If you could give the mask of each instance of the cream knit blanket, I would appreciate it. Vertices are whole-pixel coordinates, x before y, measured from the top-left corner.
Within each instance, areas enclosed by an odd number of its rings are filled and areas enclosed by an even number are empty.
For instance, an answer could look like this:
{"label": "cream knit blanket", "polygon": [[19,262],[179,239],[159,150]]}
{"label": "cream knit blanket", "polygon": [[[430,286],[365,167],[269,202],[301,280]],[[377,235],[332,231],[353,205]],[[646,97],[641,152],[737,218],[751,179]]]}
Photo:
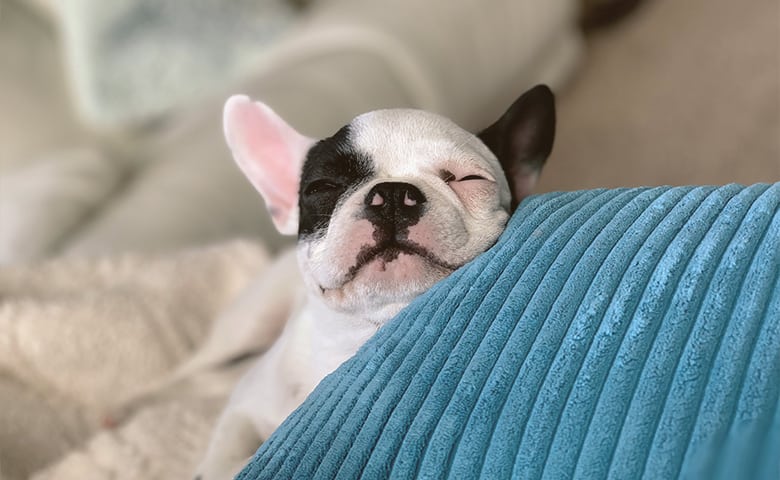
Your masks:
{"label": "cream knit blanket", "polygon": [[146,406],[113,431],[100,428],[100,417],[110,408],[181,363],[204,338],[212,321],[269,262],[264,247],[240,241],[228,244],[164,255],[126,254],[98,259],[58,259],[42,264],[5,267],[0,271],[0,472],[2,479],[155,479],[188,478],[205,446],[212,424],[229,391],[226,382],[208,392],[188,393]]}

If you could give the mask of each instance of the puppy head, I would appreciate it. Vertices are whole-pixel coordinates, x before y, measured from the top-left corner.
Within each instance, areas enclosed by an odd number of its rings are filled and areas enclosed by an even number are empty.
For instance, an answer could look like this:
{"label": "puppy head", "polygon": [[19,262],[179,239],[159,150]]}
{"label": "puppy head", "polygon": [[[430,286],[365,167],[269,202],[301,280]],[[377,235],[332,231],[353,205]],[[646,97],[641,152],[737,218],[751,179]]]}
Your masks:
{"label": "puppy head", "polygon": [[298,256],[304,278],[312,293],[322,299],[330,308],[381,323],[448,274],[491,246],[498,238],[516,204],[531,191],[553,144],[555,124],[553,93],[546,86],[537,86],[520,97],[500,119],[477,136],[465,131],[446,118],[425,111],[401,109],[381,110],[363,114],[328,138],[317,141],[299,133],[266,106],[242,96],[231,97],[225,107],[225,135],[237,163],[264,198],[277,229],[286,234],[298,234]]}

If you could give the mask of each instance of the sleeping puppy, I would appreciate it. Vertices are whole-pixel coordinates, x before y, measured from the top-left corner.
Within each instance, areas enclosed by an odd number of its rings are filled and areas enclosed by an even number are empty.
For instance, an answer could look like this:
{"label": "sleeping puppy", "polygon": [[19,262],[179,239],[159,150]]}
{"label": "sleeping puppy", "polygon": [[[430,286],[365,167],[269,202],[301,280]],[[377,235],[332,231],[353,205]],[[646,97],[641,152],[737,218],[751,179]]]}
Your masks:
{"label": "sleeping puppy", "polygon": [[225,104],[224,125],[227,142],[240,168],[263,197],[277,228],[284,234],[299,236],[295,255],[284,256],[266,281],[264,302],[279,305],[275,317],[284,317],[280,335],[240,379],[216,426],[210,444],[196,477],[203,480],[232,478],[256,450],[327,374],[336,369],[382,326],[413,299],[494,244],[517,203],[530,192],[553,145],[555,118],[553,94],[546,86],[537,86],[520,97],[497,122],[475,137],[444,117],[422,111],[404,109],[375,111],[361,115],[327,139],[317,140],[301,135],[268,107],[236,95]]}

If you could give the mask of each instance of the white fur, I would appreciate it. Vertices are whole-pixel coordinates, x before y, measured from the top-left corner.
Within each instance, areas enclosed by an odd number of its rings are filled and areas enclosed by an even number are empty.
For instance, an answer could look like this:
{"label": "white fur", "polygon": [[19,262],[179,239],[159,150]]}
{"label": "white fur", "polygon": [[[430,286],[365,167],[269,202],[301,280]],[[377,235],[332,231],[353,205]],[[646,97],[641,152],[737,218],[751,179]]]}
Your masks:
{"label": "white fur", "polygon": [[[352,124],[353,138],[358,149],[373,158],[378,172],[376,177],[353,193],[332,217],[326,236],[303,244],[299,250],[299,259],[305,280],[312,290],[324,289],[325,302],[334,310],[373,318],[374,322],[382,323],[452,270],[435,266],[417,257],[404,259],[402,254],[399,262],[383,272],[366,268],[352,281],[344,283],[344,274],[354,265],[356,253],[364,246],[375,244],[372,236],[373,228],[368,220],[355,220],[363,208],[365,195],[378,183],[393,181],[414,184],[427,198],[427,211],[419,223],[409,228],[409,238],[435,254],[444,264],[460,266],[494,242],[506,224],[511,194],[502,169],[494,155],[472,134],[462,129],[446,118],[425,111],[400,109],[375,111],[357,117]],[[440,175],[443,170],[451,172],[459,179],[477,173],[487,179],[445,183]]]}
{"label": "white fur", "polygon": [[[324,377],[346,360],[389,319],[421,293],[493,244],[506,224],[511,197],[505,176],[495,156],[474,136],[443,117],[415,110],[382,110],[363,115],[354,120],[351,131],[356,148],[374,158],[377,175],[348,196],[336,209],[325,233],[297,244],[297,260],[302,280],[289,285],[288,306],[271,310],[288,311],[290,315],[277,341],[261,356],[237,385],[216,427],[210,446],[198,473],[203,480],[228,478],[239,470],[258,447],[306,397]],[[353,277],[346,276],[361,249],[374,244],[373,225],[360,217],[368,191],[379,182],[405,182],[415,185],[427,198],[425,215],[409,229],[408,238],[427,249],[438,261],[405,254],[389,262],[377,259],[367,264]],[[263,161],[241,145],[235,145],[237,136],[228,133],[233,151],[242,153],[242,163]],[[283,218],[298,218],[297,205],[294,212],[275,212]],[[282,268],[295,268],[291,255],[286,257]],[[445,171],[453,173],[455,180],[446,183]],[[482,179],[460,180],[468,175],[479,175]],[[268,115],[259,109],[257,115]]]}

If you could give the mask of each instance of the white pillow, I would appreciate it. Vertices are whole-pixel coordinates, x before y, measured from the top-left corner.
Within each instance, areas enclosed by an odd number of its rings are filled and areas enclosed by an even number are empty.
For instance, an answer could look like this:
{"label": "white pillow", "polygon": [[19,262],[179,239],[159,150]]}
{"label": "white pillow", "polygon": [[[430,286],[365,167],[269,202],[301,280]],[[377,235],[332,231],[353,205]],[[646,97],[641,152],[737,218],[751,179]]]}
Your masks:
{"label": "white pillow", "polygon": [[96,209],[118,185],[121,173],[118,166],[109,162],[98,152],[88,149],[79,149],[54,154],[16,169],[0,172],[0,265],[43,257],[55,250],[58,243]]}

